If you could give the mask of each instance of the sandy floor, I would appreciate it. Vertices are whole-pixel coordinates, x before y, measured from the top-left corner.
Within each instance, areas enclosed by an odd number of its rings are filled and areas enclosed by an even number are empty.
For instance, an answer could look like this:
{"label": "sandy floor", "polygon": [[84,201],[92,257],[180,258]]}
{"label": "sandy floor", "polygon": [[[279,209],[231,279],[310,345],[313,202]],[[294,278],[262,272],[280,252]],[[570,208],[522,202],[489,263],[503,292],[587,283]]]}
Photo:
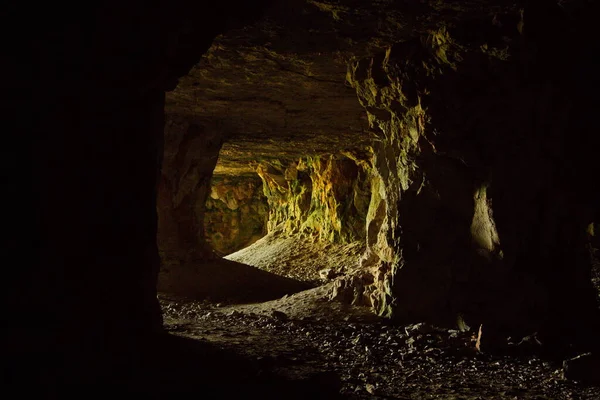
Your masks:
{"label": "sandy floor", "polygon": [[[364,242],[355,242],[345,245],[314,242],[309,238],[283,236],[276,231],[262,238],[250,246],[224,257],[229,260],[251,265],[272,273],[302,281],[313,283],[321,283],[356,268],[359,258],[364,253]],[[327,271],[329,278],[325,276]]]}

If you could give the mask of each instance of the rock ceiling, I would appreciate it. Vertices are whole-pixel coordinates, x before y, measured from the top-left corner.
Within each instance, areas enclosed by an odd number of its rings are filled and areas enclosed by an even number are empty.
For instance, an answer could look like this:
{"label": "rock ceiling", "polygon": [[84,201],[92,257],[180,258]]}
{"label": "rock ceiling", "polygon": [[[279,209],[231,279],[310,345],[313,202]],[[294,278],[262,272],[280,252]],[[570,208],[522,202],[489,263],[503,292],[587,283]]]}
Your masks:
{"label": "rock ceiling", "polygon": [[273,158],[295,158],[302,155],[330,153],[364,147],[370,139],[366,114],[357,99],[356,93],[346,81],[348,61],[380,52],[393,43],[405,40],[426,30],[443,24],[451,26],[458,19],[464,20],[481,14],[490,15],[510,8],[509,2],[496,1],[445,2],[437,1],[369,1],[347,0],[323,2],[309,0],[277,1],[258,22],[243,29],[234,30],[218,37],[199,63],[181,80],[175,90],[167,94],[166,115],[182,117],[218,130],[225,141],[215,173],[240,174],[254,171],[248,162]]}

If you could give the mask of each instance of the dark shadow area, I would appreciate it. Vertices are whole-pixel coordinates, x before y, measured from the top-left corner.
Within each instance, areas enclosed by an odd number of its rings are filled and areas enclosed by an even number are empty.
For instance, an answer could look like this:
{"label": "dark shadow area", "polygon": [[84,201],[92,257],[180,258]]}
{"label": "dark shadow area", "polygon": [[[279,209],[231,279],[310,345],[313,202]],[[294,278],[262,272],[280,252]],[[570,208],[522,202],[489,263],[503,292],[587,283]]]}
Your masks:
{"label": "dark shadow area", "polygon": [[297,399],[315,398],[334,399],[339,397],[338,383],[331,377],[315,376],[305,380],[296,381],[282,377],[264,369],[260,362],[247,359],[198,340],[165,334],[150,338],[131,338],[125,341],[118,340],[119,345],[107,346],[92,354],[82,348],[81,352],[63,353],[48,349],[43,354],[37,353],[27,356],[22,353],[8,358],[13,364],[12,370],[4,375],[5,383],[14,390],[13,395],[23,396],[34,395],[44,398],[105,398],[118,395],[163,399],[179,396],[191,396],[228,399],[238,398]]}
{"label": "dark shadow area", "polygon": [[183,296],[196,299],[209,299],[217,302],[221,301],[238,303],[245,302],[249,303],[270,300],[311,288],[310,284],[278,275],[244,264],[224,259],[217,258],[212,260],[201,260],[195,263],[171,270],[163,267],[159,276],[158,292],[176,293]]}
{"label": "dark shadow area", "polygon": [[[496,399],[500,400],[513,397],[521,399],[557,399],[570,397],[580,399],[597,399],[599,388],[589,387],[597,375],[597,360],[587,355],[566,362],[563,370],[563,360],[548,360],[536,335],[510,338],[505,349],[491,351],[486,347],[477,348],[478,326],[467,327],[463,324],[460,329],[448,329],[424,323],[401,325],[367,316],[352,307],[332,307],[334,301],[319,303],[327,308],[310,306],[310,313],[285,308],[285,304],[266,303],[247,306],[228,306],[222,307],[180,299],[161,297],[167,331],[209,342],[255,361],[264,368],[287,377],[308,377],[312,381],[318,376],[330,384],[340,379],[342,395],[355,399],[392,398],[419,400],[425,398]],[[302,297],[308,292],[302,292],[297,305],[304,303]],[[563,374],[572,380],[563,380]],[[484,327],[483,338],[488,334]]]}
{"label": "dark shadow area", "polygon": [[[3,275],[3,317],[2,384],[9,393],[32,398],[192,398],[331,399],[339,396],[341,378],[344,394],[368,399],[380,394],[421,400],[430,394],[517,397],[526,389],[532,398],[564,398],[583,393],[582,385],[563,380],[559,362],[568,357],[564,376],[575,381],[598,383],[600,315],[590,277],[589,223],[599,221],[597,105],[596,19],[598,6],[590,2],[525,1],[522,7],[505,1],[427,2],[281,1],[261,19],[268,1],[237,3],[227,0],[211,3],[175,0],[150,6],[142,2],[50,3],[35,6],[14,2],[3,5],[6,67],[7,137],[19,141],[3,145],[7,196]],[[328,263],[328,290],[269,272],[216,257],[205,241],[204,208],[220,147],[236,132],[251,154],[276,155],[260,173],[274,217],[266,222],[314,241],[366,242],[367,249],[339,247],[339,255],[361,255],[352,272]],[[242,309],[196,305],[171,308],[193,310],[195,315],[162,312],[156,287],[193,298],[227,302],[275,301]],[[280,369],[288,359],[256,359],[243,350],[252,343],[257,355],[278,348],[284,356],[292,342],[295,356],[319,373],[300,379]],[[365,307],[387,318],[407,315],[402,325],[353,323],[348,305]],[[419,322],[441,313],[449,326],[461,311],[471,328],[438,328]],[[501,340],[511,333],[515,354],[493,357],[494,329]],[[295,243],[282,241],[291,260],[314,258]],[[329,154],[335,149],[344,157],[309,157],[301,163],[294,161],[308,154]],[[326,312],[313,319],[312,310],[339,310],[336,325]],[[476,15],[481,23],[467,23],[465,35],[453,28]],[[163,252],[176,262],[160,271]],[[303,319],[292,317],[290,305],[299,305]],[[331,307],[335,298],[344,298],[347,304]],[[285,142],[290,152],[283,152],[276,143]],[[310,265],[313,278],[322,273]],[[489,36],[498,40],[474,43]],[[495,8],[511,17],[496,16]]]}

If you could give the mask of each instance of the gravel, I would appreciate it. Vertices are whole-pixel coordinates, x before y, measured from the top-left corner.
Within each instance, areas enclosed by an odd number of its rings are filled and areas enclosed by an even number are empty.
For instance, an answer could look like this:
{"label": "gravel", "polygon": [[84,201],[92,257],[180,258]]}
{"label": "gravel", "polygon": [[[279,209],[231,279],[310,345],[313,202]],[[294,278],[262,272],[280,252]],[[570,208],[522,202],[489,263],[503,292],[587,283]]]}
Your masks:
{"label": "gravel", "polygon": [[600,388],[563,379],[561,365],[549,362],[535,355],[534,341],[517,341],[510,347],[513,351],[503,355],[494,355],[478,352],[475,348],[476,332],[443,329],[425,324],[394,326],[381,322],[356,322],[350,315],[345,322],[323,314],[295,319],[280,311],[265,314],[245,313],[212,304],[181,300],[161,296],[166,330],[173,334],[211,343],[219,348],[230,350],[258,363],[264,370],[294,379],[318,379],[319,384],[336,386],[341,394],[348,398],[365,399],[391,398],[400,399],[600,399]]}

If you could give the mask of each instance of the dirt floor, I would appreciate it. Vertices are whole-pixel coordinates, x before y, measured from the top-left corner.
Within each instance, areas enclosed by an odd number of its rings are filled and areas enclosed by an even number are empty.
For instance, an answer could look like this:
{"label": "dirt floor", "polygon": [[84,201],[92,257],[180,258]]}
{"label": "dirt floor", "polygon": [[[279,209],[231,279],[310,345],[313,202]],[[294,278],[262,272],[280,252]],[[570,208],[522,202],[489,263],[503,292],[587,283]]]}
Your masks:
{"label": "dirt floor", "polygon": [[[564,378],[563,365],[541,357],[535,338],[513,338],[502,355],[477,351],[477,330],[460,331],[421,324],[394,326],[376,316],[367,308],[348,305],[329,298],[335,278],[354,269],[363,250],[362,244],[318,246],[308,238],[287,238],[270,234],[250,247],[227,256],[228,260],[252,265],[267,272],[316,285],[310,289],[285,295],[275,300],[245,304],[233,304],[226,302],[195,301],[162,293],[158,295],[162,306],[166,330],[174,336],[234,355],[250,365],[257,376],[275,376],[282,380],[284,386],[295,383],[296,398],[334,398],[333,392],[349,399],[507,399],[600,400],[600,388]],[[600,290],[600,268],[594,268],[592,279]],[[312,387],[312,394],[302,395],[302,387]]]}
{"label": "dirt floor", "polygon": [[266,303],[246,305],[216,305],[160,295],[167,330],[174,335],[199,341],[239,355],[257,364],[259,372],[275,374],[290,380],[316,382],[320,386],[337,392],[349,399],[563,399],[600,399],[600,388],[563,379],[562,365],[544,360],[535,354],[535,340],[515,340],[507,354],[493,355],[478,352],[475,348],[475,332],[443,329],[423,324],[404,326],[390,326],[363,308],[344,305],[327,299],[328,287],[324,286]]}

